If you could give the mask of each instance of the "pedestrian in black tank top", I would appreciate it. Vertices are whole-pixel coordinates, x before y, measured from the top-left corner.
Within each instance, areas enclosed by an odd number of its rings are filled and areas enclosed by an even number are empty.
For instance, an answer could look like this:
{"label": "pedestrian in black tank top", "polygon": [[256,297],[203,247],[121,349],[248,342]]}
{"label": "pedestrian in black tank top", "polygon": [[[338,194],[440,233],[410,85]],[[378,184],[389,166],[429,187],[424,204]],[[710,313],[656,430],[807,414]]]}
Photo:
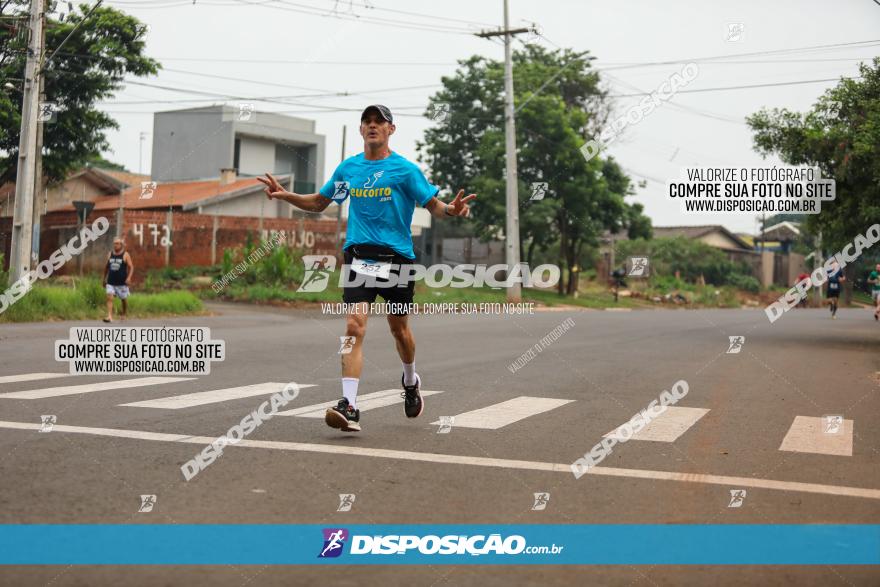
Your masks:
{"label": "pedestrian in black tank top", "polygon": [[119,297],[122,303],[122,317],[127,314],[127,299],[130,293],[129,288],[134,269],[131,257],[125,249],[123,240],[118,237],[113,240],[113,248],[108,257],[107,263],[105,267],[103,281],[106,293],[107,314],[103,321],[112,323],[113,297]]}

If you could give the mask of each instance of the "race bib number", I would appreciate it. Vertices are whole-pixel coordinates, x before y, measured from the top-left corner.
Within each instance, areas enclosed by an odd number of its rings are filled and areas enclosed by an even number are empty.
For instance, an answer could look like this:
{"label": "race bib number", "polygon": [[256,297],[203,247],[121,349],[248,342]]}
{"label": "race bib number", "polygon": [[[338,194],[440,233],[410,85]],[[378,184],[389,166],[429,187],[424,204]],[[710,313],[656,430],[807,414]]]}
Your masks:
{"label": "race bib number", "polygon": [[830,283],[829,285],[829,289],[833,290],[837,290],[839,288],[839,284],[837,283]]}
{"label": "race bib number", "polygon": [[391,263],[386,263],[363,259],[354,258],[351,265],[352,269],[357,273],[382,279],[388,279],[390,274],[391,267]]}

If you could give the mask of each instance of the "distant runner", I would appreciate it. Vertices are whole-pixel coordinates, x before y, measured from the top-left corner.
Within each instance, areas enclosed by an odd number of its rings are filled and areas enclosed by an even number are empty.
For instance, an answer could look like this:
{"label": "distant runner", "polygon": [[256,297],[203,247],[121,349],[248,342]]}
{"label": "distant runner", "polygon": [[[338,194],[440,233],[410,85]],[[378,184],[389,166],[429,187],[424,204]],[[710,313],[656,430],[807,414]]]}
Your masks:
{"label": "distant runner", "polygon": [[836,320],[836,316],[841,287],[841,283],[845,281],[843,271],[839,268],[838,263],[834,261],[828,271],[828,288],[827,292],[832,318]]}
{"label": "distant runner", "polygon": [[125,249],[124,240],[117,236],[113,242],[113,249],[110,253],[105,267],[103,279],[106,295],[107,316],[102,320],[106,323],[112,322],[114,297],[119,297],[122,304],[122,318],[127,315],[127,299],[130,294],[129,287],[134,270],[134,266],[130,255]]}
{"label": "distant runner", "polygon": [[[803,273],[799,274],[794,284],[793,285],[795,286],[800,283],[809,278],[809,274],[805,272],[801,272]],[[805,295],[800,298],[797,306],[798,307],[807,308],[807,296]]]}
{"label": "distant runner", "polygon": [[873,271],[872,270],[869,276],[868,283],[872,285],[872,290],[871,292],[875,307],[874,315],[875,321],[880,320],[880,263],[878,263]]}
{"label": "distant runner", "polygon": [[[273,176],[267,173],[265,178],[258,178],[266,187],[267,197],[280,199],[308,212],[322,212],[334,201],[340,206],[346,198],[350,198],[349,216],[344,250],[346,283],[354,282],[354,272],[377,277],[375,283],[388,282],[388,275],[398,276],[415,261],[411,230],[412,215],[417,204],[425,208],[438,220],[450,217],[467,217],[470,212],[468,203],[477,198],[475,194],[466,195],[462,189],[448,205],[436,198],[440,188],[429,183],[417,166],[389,148],[389,139],[396,129],[390,109],[381,105],[370,105],[363,111],[359,131],[364,140],[364,152],[344,160],[318,193],[302,195],[285,191]],[[401,360],[404,410],[407,417],[416,418],[423,412],[424,404],[420,392],[421,380],[415,369],[415,341],[408,324],[407,308],[413,302],[414,280],[410,279],[400,286],[383,288],[375,285],[345,285],[342,301],[353,306],[346,319],[346,335],[354,344],[342,344],[350,352],[342,353],[342,399],[325,413],[325,421],[329,426],[346,431],[360,431],[357,397],[363,362],[363,346],[370,303],[380,296],[397,307],[386,317]]]}

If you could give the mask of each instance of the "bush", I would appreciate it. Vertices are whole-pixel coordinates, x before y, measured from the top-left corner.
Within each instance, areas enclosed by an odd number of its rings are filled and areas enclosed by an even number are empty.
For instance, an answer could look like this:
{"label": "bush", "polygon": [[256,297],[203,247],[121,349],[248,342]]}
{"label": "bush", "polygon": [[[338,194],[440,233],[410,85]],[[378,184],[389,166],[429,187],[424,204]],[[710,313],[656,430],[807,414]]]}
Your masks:
{"label": "bush", "polygon": [[727,284],[732,287],[754,293],[758,293],[760,290],[760,283],[754,276],[735,273],[729,277]]}
{"label": "bush", "polygon": [[746,263],[730,261],[721,250],[701,242],[681,237],[647,240],[642,239],[619,242],[618,249],[621,256],[638,255],[642,254],[650,257],[652,281],[654,284],[659,277],[673,276],[677,270],[684,281],[694,283],[702,276],[706,282],[717,286],[726,285],[734,285],[733,281],[753,287],[751,273]]}

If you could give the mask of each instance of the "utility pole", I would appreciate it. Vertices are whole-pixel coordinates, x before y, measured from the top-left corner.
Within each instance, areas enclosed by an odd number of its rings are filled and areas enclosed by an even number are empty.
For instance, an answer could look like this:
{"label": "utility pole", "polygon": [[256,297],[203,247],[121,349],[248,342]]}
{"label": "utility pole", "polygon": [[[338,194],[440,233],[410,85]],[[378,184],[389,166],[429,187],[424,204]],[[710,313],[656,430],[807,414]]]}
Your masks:
{"label": "utility pole", "polygon": [[14,212],[10,261],[10,282],[16,282],[29,271],[32,243],[34,193],[37,138],[37,120],[39,113],[39,88],[38,75],[43,53],[43,37],[42,24],[43,0],[31,0],[29,19],[29,27],[30,34],[23,87],[23,97]]}
{"label": "utility pole", "polygon": [[[520,261],[520,251],[518,201],[518,182],[516,152],[514,97],[511,42],[513,35],[530,32],[529,28],[509,29],[509,18],[508,0],[503,0],[504,16],[504,25],[502,30],[476,33],[477,37],[488,38],[499,36],[504,36],[505,62],[504,86],[505,90],[505,140],[506,162],[506,223],[505,228],[506,250],[506,263],[508,267],[508,277]],[[521,301],[521,283],[514,283],[507,288],[507,302],[517,302]]]}
{"label": "utility pole", "polygon": [[[47,198],[43,183],[43,161],[42,152],[44,140],[44,115],[37,118],[37,126],[35,154],[33,207],[32,222],[31,267],[36,267],[39,262],[41,229],[41,199],[43,206],[43,212],[47,211]],[[45,92],[45,76],[43,72],[43,54],[38,60],[39,82],[39,95],[38,102],[42,110],[46,99]],[[45,38],[46,20],[45,11],[41,15],[41,24],[42,34],[41,47],[45,47]]]}
{"label": "utility pole", "polygon": [[[336,254],[340,254],[341,236],[341,230],[342,208],[345,202],[338,202],[337,211],[335,249]],[[341,162],[345,161],[347,125],[344,125],[342,132]],[[291,191],[293,191],[293,187],[291,185]]]}

